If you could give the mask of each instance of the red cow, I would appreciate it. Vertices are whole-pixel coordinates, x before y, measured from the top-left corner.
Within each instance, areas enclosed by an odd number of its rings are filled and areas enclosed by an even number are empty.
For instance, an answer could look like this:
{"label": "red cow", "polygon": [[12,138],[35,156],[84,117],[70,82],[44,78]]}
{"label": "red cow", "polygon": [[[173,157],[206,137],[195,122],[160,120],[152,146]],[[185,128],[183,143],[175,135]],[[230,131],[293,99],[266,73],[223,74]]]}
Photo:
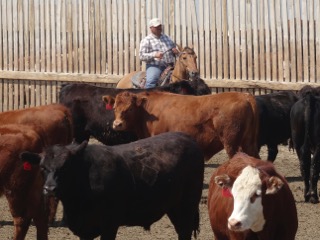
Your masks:
{"label": "red cow", "polygon": [[258,157],[258,151],[257,142],[259,123],[259,117],[255,99],[252,95],[247,93],[231,92],[212,95],[196,96],[188,96],[162,92],[144,92],[135,94],[128,92],[118,93],[115,99],[110,96],[104,96],[103,99],[108,104],[114,104],[115,119],[112,126],[116,130],[121,130],[132,131],[140,138],[144,138],[168,131],[180,131],[188,134],[195,138],[205,155],[205,159],[209,159],[215,154],[225,148],[227,153],[231,158],[237,151],[243,151],[250,155]]}
{"label": "red cow", "polygon": [[[42,175],[37,167],[29,169],[29,166],[25,166],[26,170],[23,169],[21,160],[19,158],[19,154],[23,151],[30,151],[41,152],[45,146],[56,144],[69,144],[72,140],[72,128],[71,115],[67,108],[61,105],[54,104],[45,106],[37,107],[21,110],[11,111],[0,113],[0,196],[5,195],[8,201],[14,224],[15,229],[14,238],[16,240],[25,238],[27,232],[32,218],[37,229],[37,239],[47,239],[48,229],[48,222],[53,220],[55,212],[54,206],[46,207],[42,194],[43,180]],[[49,214],[48,210],[52,211]]]}
{"label": "red cow", "polygon": [[255,239],[266,240],[294,240],[298,227],[297,210],[293,196],[285,179],[275,170],[274,166],[271,162],[259,160],[242,153],[237,153],[232,159],[226,162],[216,169],[211,178],[208,195],[208,208],[211,225],[216,240],[222,240],[226,239],[235,240],[251,240]]}

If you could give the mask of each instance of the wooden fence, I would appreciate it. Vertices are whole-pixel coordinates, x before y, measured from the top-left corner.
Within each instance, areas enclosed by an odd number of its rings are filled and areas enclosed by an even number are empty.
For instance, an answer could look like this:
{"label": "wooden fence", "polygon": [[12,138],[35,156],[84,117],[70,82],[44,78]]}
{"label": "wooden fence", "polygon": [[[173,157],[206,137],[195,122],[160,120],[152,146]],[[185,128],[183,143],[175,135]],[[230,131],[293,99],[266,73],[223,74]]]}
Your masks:
{"label": "wooden fence", "polygon": [[175,42],[183,46],[193,45],[197,54],[201,76],[215,92],[233,89],[243,89],[257,94],[275,90],[297,90],[306,84],[320,85],[318,79],[320,75],[320,1],[314,0],[152,0],[0,0],[0,111],[21,108],[55,102],[62,82],[84,82],[97,83],[113,87],[122,76],[134,70],[145,69],[139,58],[139,44],[142,38],[148,34],[148,21],[155,16],[163,19],[164,32],[172,37]]}

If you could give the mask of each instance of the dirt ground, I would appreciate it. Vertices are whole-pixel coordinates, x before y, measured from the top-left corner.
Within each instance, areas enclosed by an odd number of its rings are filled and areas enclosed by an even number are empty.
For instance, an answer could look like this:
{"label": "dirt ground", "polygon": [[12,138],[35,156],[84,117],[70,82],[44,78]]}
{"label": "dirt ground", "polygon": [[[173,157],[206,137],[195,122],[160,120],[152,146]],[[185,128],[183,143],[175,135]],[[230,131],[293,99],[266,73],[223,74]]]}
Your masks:
{"label": "dirt ground", "polygon": [[[312,205],[314,204],[304,203],[303,196],[303,186],[300,175],[298,159],[295,152],[289,151],[287,146],[280,146],[279,154],[275,162],[277,170],[287,178],[296,201],[298,211],[299,225],[298,232],[296,238],[298,240],[302,240],[319,239],[319,235],[320,229],[318,219],[320,216],[320,204]],[[118,232],[117,239],[122,240],[151,240],[160,239],[165,240],[177,239],[177,236],[170,222],[167,217],[163,217],[162,219],[151,226],[151,231],[147,232],[140,227],[121,227]],[[208,217],[206,201],[207,203],[208,184],[213,170],[221,163],[227,159],[225,152],[221,152],[215,155],[210,161],[206,163],[205,172],[205,179],[203,191],[202,201],[200,205],[201,217],[200,222],[201,224],[198,239],[203,240],[213,240],[213,235]],[[0,240],[12,239],[13,233],[13,228],[12,219],[7,206],[6,200],[3,196],[0,200]],[[68,228],[60,227],[50,227],[49,239],[78,239]],[[35,227],[31,226],[28,232],[26,239],[31,240],[36,239],[35,231]],[[61,211],[62,207],[59,205],[57,220],[58,222],[61,218]],[[264,147],[261,152],[262,159],[265,159],[266,155],[266,150]]]}

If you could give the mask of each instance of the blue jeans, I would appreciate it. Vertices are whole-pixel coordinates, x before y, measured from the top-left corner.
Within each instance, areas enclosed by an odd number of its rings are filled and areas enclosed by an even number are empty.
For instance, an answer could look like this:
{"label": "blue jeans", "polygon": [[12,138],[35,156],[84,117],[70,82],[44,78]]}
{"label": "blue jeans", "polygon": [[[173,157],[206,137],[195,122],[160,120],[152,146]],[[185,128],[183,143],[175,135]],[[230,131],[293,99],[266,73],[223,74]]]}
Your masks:
{"label": "blue jeans", "polygon": [[161,74],[165,69],[166,68],[165,66],[161,66],[157,65],[147,64],[146,67],[146,81],[145,88],[152,88],[156,86]]}

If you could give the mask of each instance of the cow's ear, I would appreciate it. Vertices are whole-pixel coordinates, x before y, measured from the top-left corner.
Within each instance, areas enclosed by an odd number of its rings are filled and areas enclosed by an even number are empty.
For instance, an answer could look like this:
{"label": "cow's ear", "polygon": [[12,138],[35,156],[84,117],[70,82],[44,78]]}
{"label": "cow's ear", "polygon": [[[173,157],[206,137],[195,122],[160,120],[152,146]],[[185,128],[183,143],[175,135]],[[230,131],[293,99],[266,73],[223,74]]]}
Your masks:
{"label": "cow's ear", "polygon": [[278,192],[282,187],[284,185],[283,181],[279,178],[275,176],[270,177],[267,181],[267,187],[266,194],[274,194]]}
{"label": "cow's ear", "polygon": [[115,98],[114,97],[109,95],[104,95],[106,96],[102,96],[102,100],[107,104],[109,104],[114,105],[115,101]]}
{"label": "cow's ear", "polygon": [[87,147],[88,143],[88,141],[84,141],[80,144],[75,144],[71,146],[70,147],[69,149],[72,154],[76,154],[82,151]]}
{"label": "cow's ear", "polygon": [[219,187],[224,188],[230,188],[230,181],[231,183],[230,177],[226,174],[221,174],[223,175],[219,175],[214,178],[215,182]]}
{"label": "cow's ear", "polygon": [[31,164],[37,165],[39,164],[41,160],[41,156],[39,154],[26,151],[21,153],[20,152],[19,158],[24,162],[29,162]]}
{"label": "cow's ear", "polygon": [[147,98],[145,97],[137,97],[136,100],[136,105],[138,106],[142,106],[147,100]]}

